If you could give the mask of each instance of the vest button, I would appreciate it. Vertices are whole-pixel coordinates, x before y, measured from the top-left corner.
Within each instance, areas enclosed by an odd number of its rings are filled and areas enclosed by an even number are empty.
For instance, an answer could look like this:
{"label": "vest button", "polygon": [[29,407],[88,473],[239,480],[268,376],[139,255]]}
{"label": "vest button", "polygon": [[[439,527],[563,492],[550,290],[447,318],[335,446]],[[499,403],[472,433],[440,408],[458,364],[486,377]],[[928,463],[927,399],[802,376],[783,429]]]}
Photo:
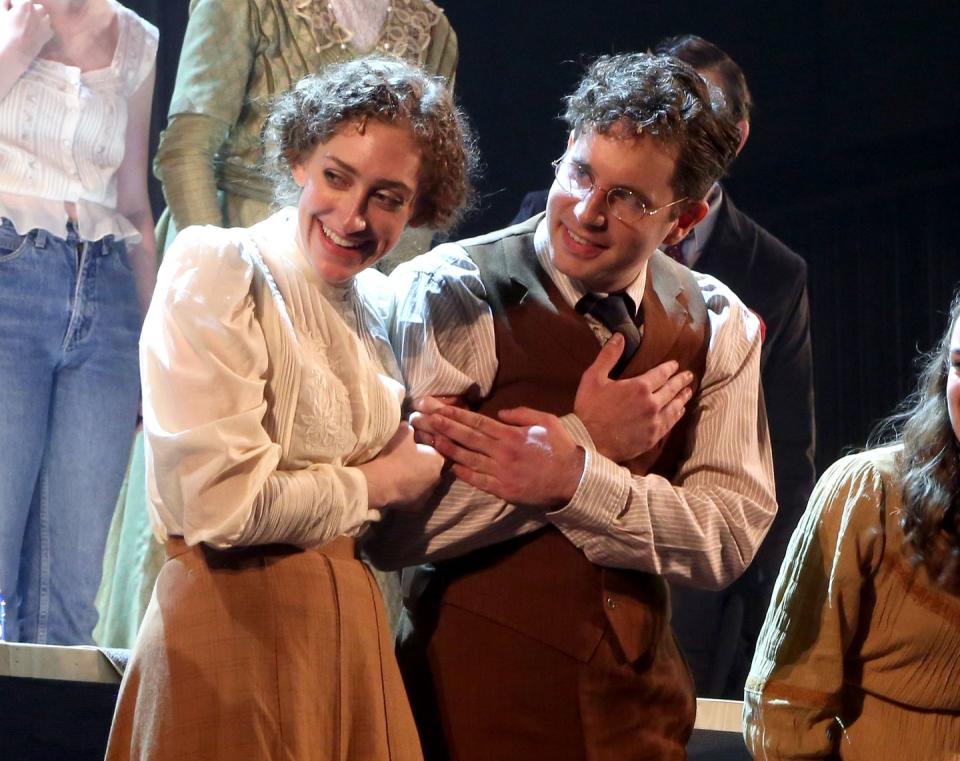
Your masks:
{"label": "vest button", "polygon": [[612,609],[616,608],[617,604],[617,600],[611,596],[607,596],[605,602],[606,606]]}

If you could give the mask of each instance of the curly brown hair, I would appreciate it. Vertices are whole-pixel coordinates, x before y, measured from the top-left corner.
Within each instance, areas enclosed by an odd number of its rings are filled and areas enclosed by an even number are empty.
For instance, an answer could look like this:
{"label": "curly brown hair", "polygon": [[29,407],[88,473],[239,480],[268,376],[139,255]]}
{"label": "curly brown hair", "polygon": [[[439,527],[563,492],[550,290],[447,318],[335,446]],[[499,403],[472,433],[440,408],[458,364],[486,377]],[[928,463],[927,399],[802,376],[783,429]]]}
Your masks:
{"label": "curly brown hair", "polygon": [[734,118],[723,102],[713,104],[708,86],[694,68],[676,58],[645,53],[632,53],[600,57],[591,64],[575,92],[566,98],[565,120],[576,137],[593,130],[601,134],[624,128],[634,135],[648,134],[677,150],[676,166],[671,184],[677,198],[699,199],[725,174],[737,151],[740,135]]}
{"label": "curly brown hair", "polygon": [[306,76],[273,102],[265,128],[266,172],[273,176],[278,203],[290,203],[297,199],[299,191],[291,177],[290,168],[306,161],[317,145],[324,143],[346,124],[354,124],[360,127],[369,120],[408,126],[421,152],[421,168],[411,224],[445,231],[459,221],[472,198],[471,176],[478,162],[472,132],[463,114],[456,106],[443,80],[430,76],[400,59],[382,56],[368,56],[325,67],[320,73]]}
{"label": "curly brown hair", "polygon": [[950,420],[946,392],[952,332],[960,316],[960,290],[952,301],[947,329],[936,348],[921,358],[923,364],[916,391],[904,402],[901,410],[886,422],[889,430],[897,430],[904,449],[899,463],[903,505],[901,523],[906,541],[905,548],[915,564],[924,563],[932,577],[945,587],[954,591],[960,590],[960,446]]}

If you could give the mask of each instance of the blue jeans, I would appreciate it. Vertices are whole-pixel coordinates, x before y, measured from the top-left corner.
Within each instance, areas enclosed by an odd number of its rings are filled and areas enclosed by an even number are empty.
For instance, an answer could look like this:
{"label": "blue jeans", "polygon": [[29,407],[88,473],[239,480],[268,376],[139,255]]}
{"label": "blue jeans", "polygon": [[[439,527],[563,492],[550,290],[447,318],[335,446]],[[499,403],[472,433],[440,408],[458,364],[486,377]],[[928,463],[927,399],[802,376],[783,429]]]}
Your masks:
{"label": "blue jeans", "polygon": [[7,640],[56,644],[89,644],[97,617],[94,602],[102,570],[102,559],[107,532],[130,452],[139,404],[138,338],[142,320],[125,245],[108,237],[96,242],[82,241],[71,227],[65,239],[39,229],[20,236],[6,219],[0,226],[0,552],[0,588],[7,600]]}

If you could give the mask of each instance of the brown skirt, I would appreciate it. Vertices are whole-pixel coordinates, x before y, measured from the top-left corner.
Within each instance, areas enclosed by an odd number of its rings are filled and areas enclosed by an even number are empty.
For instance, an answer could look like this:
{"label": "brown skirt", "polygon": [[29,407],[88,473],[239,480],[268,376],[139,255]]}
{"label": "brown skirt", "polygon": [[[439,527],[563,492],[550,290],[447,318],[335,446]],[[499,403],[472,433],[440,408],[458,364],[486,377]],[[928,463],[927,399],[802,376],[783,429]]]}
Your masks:
{"label": "brown skirt", "polygon": [[421,761],[423,755],[394,657],[380,592],[366,568],[355,556],[353,541],[342,537],[316,550],[269,546],[220,551],[172,539],[121,687],[106,758],[248,761],[378,761]]}

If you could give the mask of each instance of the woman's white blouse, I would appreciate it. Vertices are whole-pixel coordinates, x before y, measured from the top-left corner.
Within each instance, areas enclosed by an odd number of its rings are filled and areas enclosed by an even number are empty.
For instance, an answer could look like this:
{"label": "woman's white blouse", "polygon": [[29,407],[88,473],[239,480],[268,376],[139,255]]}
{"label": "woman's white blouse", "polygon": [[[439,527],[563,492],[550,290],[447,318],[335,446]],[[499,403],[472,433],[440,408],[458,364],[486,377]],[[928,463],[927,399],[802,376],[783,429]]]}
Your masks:
{"label": "woman's white blouse", "polygon": [[[296,245],[296,210],[286,209],[250,229],[195,227],[184,229],[166,253],[141,338],[141,364],[148,487],[156,536],[183,535],[188,543],[206,542],[218,546],[289,543],[309,548],[339,535],[354,533],[380,513],[368,507],[366,480],[356,465],[373,458],[396,432],[404,392],[378,304],[372,302],[377,286],[333,288],[319,279]],[[383,278],[378,272],[360,274],[363,279]]]}
{"label": "woman's white blouse", "polygon": [[156,58],[159,30],[128,9],[114,2],[118,25],[118,42],[110,66],[86,72],[58,62],[35,59],[0,103],[0,215],[10,219],[21,234],[38,227],[63,236],[68,222],[64,202],[76,204],[78,231],[83,239],[96,240],[111,235],[137,243],[140,233],[117,209],[117,173],[125,154],[129,99],[150,74]]}

